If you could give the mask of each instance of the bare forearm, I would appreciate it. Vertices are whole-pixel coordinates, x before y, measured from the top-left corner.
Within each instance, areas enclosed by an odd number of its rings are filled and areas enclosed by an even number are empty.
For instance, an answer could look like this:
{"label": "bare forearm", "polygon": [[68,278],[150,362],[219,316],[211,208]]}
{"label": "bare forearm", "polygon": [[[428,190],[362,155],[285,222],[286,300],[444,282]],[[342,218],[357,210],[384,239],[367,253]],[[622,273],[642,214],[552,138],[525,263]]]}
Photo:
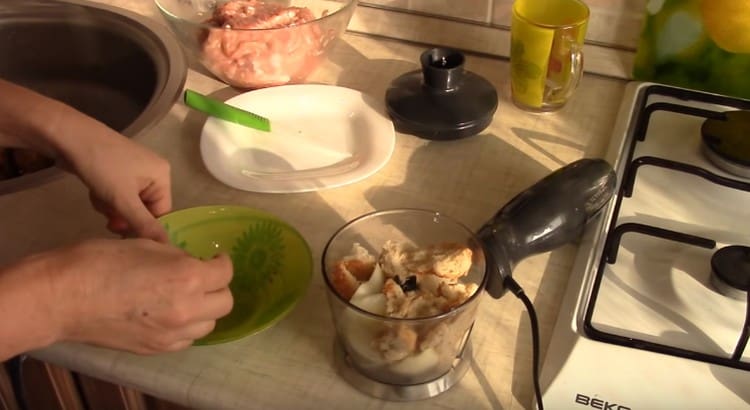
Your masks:
{"label": "bare forearm", "polygon": [[27,148],[52,157],[56,156],[58,151],[57,142],[51,139],[50,130],[54,129],[65,111],[71,109],[63,104],[30,90],[4,80],[0,78],[0,132],[0,146]]}
{"label": "bare forearm", "polygon": [[0,146],[30,149],[51,158],[61,159],[63,164],[72,164],[87,157],[90,147],[109,140],[122,138],[119,134],[102,123],[65,104],[0,78],[0,140]]}
{"label": "bare forearm", "polygon": [[50,289],[51,285],[48,280],[49,272],[45,272],[45,263],[38,258],[32,257],[5,268],[0,269],[0,362],[6,359],[23,352],[48,345],[54,342],[58,339],[62,324],[58,322]]}

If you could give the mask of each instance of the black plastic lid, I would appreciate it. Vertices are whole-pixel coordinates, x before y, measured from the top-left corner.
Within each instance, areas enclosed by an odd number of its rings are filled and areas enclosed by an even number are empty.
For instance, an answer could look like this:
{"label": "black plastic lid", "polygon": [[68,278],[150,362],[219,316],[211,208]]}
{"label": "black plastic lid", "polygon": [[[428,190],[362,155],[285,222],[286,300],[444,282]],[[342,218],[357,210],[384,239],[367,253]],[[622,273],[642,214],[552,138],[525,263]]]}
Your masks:
{"label": "black plastic lid", "polygon": [[461,52],[446,48],[431,48],[422,53],[420,60],[422,69],[406,73],[394,80],[386,92],[386,107],[397,131],[432,140],[452,140],[475,135],[485,129],[491,122],[498,103],[497,92],[491,83],[477,74],[464,70],[464,57]]}

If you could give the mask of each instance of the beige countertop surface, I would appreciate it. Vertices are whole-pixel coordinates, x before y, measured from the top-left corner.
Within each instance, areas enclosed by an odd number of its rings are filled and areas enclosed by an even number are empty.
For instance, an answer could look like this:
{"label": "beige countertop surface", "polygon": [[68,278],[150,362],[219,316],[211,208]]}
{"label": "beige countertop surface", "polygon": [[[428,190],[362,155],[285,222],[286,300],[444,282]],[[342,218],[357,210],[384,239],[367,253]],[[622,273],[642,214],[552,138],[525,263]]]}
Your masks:
{"label": "beige countertop surface", "polygon": [[[533,394],[531,372],[531,335],[526,313],[520,301],[509,294],[498,300],[484,295],[471,337],[474,351],[469,370],[457,385],[435,398],[411,402],[391,402],[372,398],[351,387],[334,369],[334,331],[319,266],[321,252],[329,236],[346,221],[371,210],[399,207],[415,207],[439,210],[476,230],[513,196],[556,169],[582,157],[603,157],[627,82],[587,73],[568,105],[554,114],[538,115],[520,111],[509,100],[509,65],[507,60],[467,55],[465,68],[487,78],[497,89],[501,102],[490,126],[479,135],[452,142],[431,142],[397,132],[394,155],[383,169],[365,180],[342,187],[297,194],[261,194],[232,189],[212,177],[203,165],[199,150],[200,131],[206,117],[177,102],[162,120],[135,139],[166,157],[172,164],[174,209],[213,204],[242,205],[268,211],[287,221],[303,235],[313,251],[315,271],[309,290],[292,312],[276,325],[256,335],[220,345],[193,347],[182,352],[146,357],[83,345],[61,344],[31,353],[34,357],[195,408],[267,409],[497,409],[530,408]],[[26,254],[95,236],[111,236],[104,228],[104,219],[90,208],[85,187],[70,175],[47,184],[0,198],[0,222],[4,238],[0,253],[1,264]],[[329,61],[314,74],[310,81],[357,89],[382,101],[388,84],[401,74],[418,68],[418,57],[425,48],[408,43],[347,32],[336,45]],[[576,252],[575,244],[523,260],[513,273],[535,304],[540,320],[543,358]],[[239,93],[197,70],[189,69],[186,87],[224,99]],[[149,2],[107,1],[159,19]]]}

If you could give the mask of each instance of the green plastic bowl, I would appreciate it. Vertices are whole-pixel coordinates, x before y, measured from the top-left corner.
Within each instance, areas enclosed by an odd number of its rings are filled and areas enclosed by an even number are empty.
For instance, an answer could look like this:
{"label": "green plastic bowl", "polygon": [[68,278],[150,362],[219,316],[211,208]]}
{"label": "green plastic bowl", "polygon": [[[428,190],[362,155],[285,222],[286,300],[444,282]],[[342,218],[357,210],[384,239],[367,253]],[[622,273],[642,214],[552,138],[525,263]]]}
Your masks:
{"label": "green plastic bowl", "polygon": [[291,311],[307,290],[312,276],[312,256],[309,246],[302,236],[289,224],[268,213],[248,207],[218,205],[189,208],[170,213],[159,218],[167,230],[171,243],[202,259],[208,259],[219,253],[230,254],[234,268],[234,275],[229,286],[234,298],[234,307],[228,315],[218,320],[216,327],[211,333],[196,341],[194,345],[206,345],[226,342],[257,333],[275,324]]}

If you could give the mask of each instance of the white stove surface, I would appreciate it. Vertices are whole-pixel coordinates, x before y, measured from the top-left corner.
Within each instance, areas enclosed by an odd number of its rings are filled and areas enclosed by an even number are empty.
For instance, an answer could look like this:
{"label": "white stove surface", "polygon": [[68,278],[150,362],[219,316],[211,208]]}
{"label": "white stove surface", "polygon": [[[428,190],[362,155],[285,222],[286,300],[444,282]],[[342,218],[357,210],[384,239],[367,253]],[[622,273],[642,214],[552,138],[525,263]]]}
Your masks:
{"label": "white stove surface", "polygon": [[[726,245],[750,245],[750,193],[722,186],[698,176],[674,170],[646,165],[636,171],[632,196],[623,198],[618,209],[614,200],[591,228],[582,242],[542,370],[543,401],[547,408],[647,409],[750,409],[750,370],[593,339],[586,323],[595,331],[625,340],[634,339],[637,344],[659,344],[706,356],[729,360],[736,347],[745,319],[746,301],[732,299],[719,293],[710,282],[710,259],[715,251]],[[750,181],[721,171],[702,154],[700,128],[705,118],[655,109],[648,122],[644,141],[636,143],[632,158],[650,156],[695,165],[721,176],[745,182]],[[733,110],[737,107],[682,100],[653,92],[643,103],[639,99],[653,83],[631,83],[628,88],[612,138],[608,159],[618,171],[618,190],[622,183],[637,112],[643,107],[659,101],[717,111]],[[632,231],[622,234],[614,263],[603,263],[598,287],[594,285],[610,227],[620,227],[627,223],[649,225],[715,241],[715,247],[707,248]],[[740,360],[750,367],[750,350],[748,346]]]}

